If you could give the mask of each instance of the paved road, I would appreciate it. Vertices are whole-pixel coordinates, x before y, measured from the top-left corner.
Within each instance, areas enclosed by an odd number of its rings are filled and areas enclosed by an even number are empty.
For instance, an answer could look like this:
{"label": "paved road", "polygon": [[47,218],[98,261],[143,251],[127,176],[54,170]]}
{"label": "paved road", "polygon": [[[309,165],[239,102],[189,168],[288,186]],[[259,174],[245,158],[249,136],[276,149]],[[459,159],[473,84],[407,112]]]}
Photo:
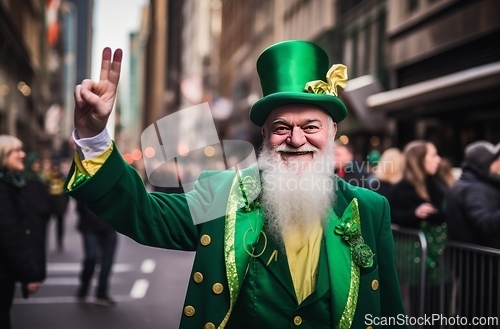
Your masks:
{"label": "paved road", "polygon": [[75,228],[76,222],[73,203],[71,205],[66,218],[65,250],[61,252],[56,251],[54,237],[55,228],[50,228],[48,259],[48,277],[38,293],[27,300],[23,299],[17,294],[12,311],[13,329],[127,329],[132,328],[171,329],[178,328],[185,294],[194,255],[190,253],[165,250],[143,246],[122,235],[119,236],[118,247],[111,282],[110,294],[118,303],[114,308],[107,308],[92,304],[92,297],[85,303],[79,303],[74,296],[78,285],[78,276],[82,254],[82,240]]}

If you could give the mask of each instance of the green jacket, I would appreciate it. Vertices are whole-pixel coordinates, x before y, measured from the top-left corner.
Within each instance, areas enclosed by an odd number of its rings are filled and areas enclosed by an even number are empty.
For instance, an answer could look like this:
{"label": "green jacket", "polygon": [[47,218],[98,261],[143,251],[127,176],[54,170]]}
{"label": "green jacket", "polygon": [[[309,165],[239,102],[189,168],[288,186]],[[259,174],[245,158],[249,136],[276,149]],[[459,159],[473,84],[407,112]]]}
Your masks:
{"label": "green jacket", "polygon": [[[242,207],[239,181],[234,171],[220,172],[203,172],[193,190],[184,194],[147,193],[140,177],[134,169],[125,163],[115,148],[109,158],[94,176],[68,192],[72,197],[85,204],[100,217],[104,219],[118,231],[145,245],[176,250],[197,251],[186,296],[181,328],[223,328],[229,318],[242,285],[250,258],[247,250],[253,250],[263,227],[264,219],[259,210]],[[365,328],[365,315],[370,321],[375,320],[371,326],[376,329],[379,317],[396,319],[405,315],[395,265],[393,236],[390,226],[390,214],[388,202],[385,198],[366,189],[354,187],[338,178],[337,198],[324,233],[328,257],[331,313],[333,321],[332,328]],[[373,264],[370,268],[362,268],[359,273],[359,285],[352,286],[354,269],[349,245],[333,232],[345,210],[354,198],[358,199],[362,233],[365,242],[375,254]],[[227,216],[220,216],[221,207],[225,207]],[[192,218],[198,218],[201,224],[195,226]],[[203,218],[217,218],[203,222]],[[74,166],[69,176],[73,174]]]}

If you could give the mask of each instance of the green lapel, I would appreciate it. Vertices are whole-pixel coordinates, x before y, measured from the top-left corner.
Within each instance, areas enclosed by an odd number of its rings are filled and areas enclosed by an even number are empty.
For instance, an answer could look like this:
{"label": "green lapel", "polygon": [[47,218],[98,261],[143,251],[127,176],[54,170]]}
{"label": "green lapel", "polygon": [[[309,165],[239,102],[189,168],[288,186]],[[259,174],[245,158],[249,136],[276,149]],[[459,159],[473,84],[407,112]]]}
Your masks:
{"label": "green lapel", "polygon": [[[245,202],[241,187],[241,183],[243,179],[241,171],[238,171],[233,180],[230,190],[225,219],[224,246],[225,264],[230,296],[230,307],[225,317],[219,327],[219,329],[223,329],[227,323],[241,288],[244,277],[245,277],[250,258],[254,251],[257,242],[261,233],[264,221],[263,215],[259,208],[254,209],[247,212],[244,208],[240,209]],[[253,172],[249,173],[249,177],[255,177]]]}
{"label": "green lapel", "polygon": [[330,212],[327,228],[324,233],[325,237],[330,276],[330,283],[332,315],[332,319],[336,322],[340,320],[348,300],[349,292],[349,285],[345,283],[351,282],[351,260],[350,247],[342,240],[340,236],[334,233],[335,226],[340,223],[340,218],[348,204],[342,194],[338,193],[336,203],[334,210]]}

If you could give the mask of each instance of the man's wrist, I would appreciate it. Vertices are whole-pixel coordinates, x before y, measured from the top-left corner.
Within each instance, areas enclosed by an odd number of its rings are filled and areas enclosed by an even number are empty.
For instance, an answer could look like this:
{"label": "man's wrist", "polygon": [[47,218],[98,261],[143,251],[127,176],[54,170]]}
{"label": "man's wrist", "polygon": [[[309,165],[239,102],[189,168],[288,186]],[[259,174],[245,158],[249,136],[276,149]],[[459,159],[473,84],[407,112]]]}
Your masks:
{"label": "man's wrist", "polygon": [[87,138],[83,138],[79,133],[79,131],[77,136],[77,130],[75,129],[73,133],[73,138],[77,147],[77,151],[79,154],[81,160],[90,159],[94,158],[100,155],[109,148],[112,142],[108,132],[106,128],[97,135]]}
{"label": "man's wrist", "polygon": [[103,130],[105,130],[105,128],[98,131],[96,130],[91,130],[87,128],[79,127],[81,128],[77,127],[75,129],[75,137],[79,138],[77,139],[92,138],[102,133]]}

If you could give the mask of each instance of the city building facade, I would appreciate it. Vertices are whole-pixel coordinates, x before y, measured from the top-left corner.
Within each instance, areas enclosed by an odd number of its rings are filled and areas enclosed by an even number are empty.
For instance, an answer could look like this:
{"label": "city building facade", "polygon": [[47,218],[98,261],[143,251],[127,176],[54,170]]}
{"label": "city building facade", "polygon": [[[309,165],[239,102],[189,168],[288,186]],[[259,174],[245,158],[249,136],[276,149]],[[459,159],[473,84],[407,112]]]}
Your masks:
{"label": "city building facade", "polygon": [[1,0],[0,5],[0,134],[8,134],[16,136],[22,140],[27,150],[37,150],[50,146],[49,136],[45,130],[45,115],[50,101],[49,74],[48,59],[49,41],[47,37],[46,14],[45,1],[27,0]]}
{"label": "city building facade", "polygon": [[497,40],[500,36],[500,2],[493,0],[472,0],[468,1],[450,0],[389,0],[387,27],[388,52],[386,57],[390,90],[367,97],[367,105],[374,111],[383,113],[389,121],[393,122],[393,139],[396,146],[403,147],[408,142],[414,139],[428,139],[435,143],[442,155],[449,158],[456,167],[461,163],[464,146],[476,140],[484,139],[497,144],[500,140],[500,95],[498,91],[500,84],[500,44]]}

